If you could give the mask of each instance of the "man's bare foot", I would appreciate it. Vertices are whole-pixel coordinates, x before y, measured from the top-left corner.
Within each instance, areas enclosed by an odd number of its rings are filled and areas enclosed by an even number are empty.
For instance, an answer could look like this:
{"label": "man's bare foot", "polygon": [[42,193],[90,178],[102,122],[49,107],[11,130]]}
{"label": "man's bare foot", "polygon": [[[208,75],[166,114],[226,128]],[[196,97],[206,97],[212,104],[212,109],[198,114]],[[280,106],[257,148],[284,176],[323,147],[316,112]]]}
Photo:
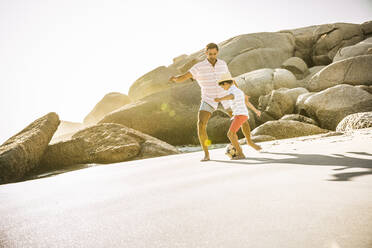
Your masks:
{"label": "man's bare foot", "polygon": [[210,159],[209,155],[207,156],[205,156],[202,160],[201,158],[201,162],[209,161]]}

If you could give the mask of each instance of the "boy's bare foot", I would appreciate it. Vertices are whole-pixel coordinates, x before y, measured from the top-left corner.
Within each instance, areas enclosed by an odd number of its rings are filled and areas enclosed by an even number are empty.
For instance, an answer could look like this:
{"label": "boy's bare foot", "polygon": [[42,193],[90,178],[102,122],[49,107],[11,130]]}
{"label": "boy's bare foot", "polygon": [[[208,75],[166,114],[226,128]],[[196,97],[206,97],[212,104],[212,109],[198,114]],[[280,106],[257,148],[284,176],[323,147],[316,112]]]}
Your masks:
{"label": "boy's bare foot", "polygon": [[253,148],[256,149],[258,151],[262,150],[262,147],[258,145],[255,145],[257,146]]}
{"label": "boy's bare foot", "polygon": [[246,158],[244,154],[239,154],[241,155],[237,155],[237,156],[230,159],[234,160],[245,159]]}
{"label": "boy's bare foot", "polygon": [[205,156],[202,160],[201,158],[201,162],[209,161],[210,159],[209,155],[207,156]]}
{"label": "boy's bare foot", "polygon": [[244,155],[240,155],[232,158],[230,159],[233,160],[245,159],[245,156]]}

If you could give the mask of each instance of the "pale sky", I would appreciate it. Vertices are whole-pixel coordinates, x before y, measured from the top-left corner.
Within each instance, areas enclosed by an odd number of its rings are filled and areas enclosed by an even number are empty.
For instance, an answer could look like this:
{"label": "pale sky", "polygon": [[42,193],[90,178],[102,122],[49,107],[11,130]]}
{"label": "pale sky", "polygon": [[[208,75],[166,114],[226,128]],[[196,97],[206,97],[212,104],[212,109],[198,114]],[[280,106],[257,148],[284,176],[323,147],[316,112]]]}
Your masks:
{"label": "pale sky", "polygon": [[82,122],[84,118],[104,95],[114,91],[127,94],[130,86],[137,78],[161,65],[170,66],[173,58],[184,53],[190,54],[201,49],[209,42],[218,43],[236,35],[258,32],[275,31],[328,23],[340,22],[361,23],[372,19],[372,0],[315,0],[311,1],[289,0],[276,1],[262,0],[251,1],[247,0],[187,0],[183,1],[171,0],[142,1],[113,0],[0,0],[0,144],[38,118],[50,112],[56,112],[63,121]]}

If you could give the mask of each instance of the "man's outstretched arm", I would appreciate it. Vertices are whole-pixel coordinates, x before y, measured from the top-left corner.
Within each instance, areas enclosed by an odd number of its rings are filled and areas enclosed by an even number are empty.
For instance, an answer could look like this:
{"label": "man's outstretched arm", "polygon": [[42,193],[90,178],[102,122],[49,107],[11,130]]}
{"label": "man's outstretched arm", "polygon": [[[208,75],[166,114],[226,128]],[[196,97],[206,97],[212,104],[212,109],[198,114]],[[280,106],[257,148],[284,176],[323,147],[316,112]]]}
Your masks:
{"label": "man's outstretched arm", "polygon": [[183,74],[178,76],[174,76],[170,77],[169,81],[172,82],[179,83],[177,82],[182,82],[188,79],[192,78],[192,75],[189,71]]}

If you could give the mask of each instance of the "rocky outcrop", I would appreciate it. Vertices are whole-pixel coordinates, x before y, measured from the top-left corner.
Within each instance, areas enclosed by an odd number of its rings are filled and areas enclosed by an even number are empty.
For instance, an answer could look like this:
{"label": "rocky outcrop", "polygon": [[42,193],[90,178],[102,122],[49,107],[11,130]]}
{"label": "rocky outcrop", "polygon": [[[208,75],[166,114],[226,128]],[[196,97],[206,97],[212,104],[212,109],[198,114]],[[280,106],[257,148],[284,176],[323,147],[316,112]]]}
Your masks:
{"label": "rocky outcrop", "polygon": [[113,92],[106,94],[95,106],[91,112],[85,117],[83,121],[84,125],[93,125],[95,124],[107,114],[131,102],[131,100],[127,95],[116,92]]}
{"label": "rocky outcrop", "polygon": [[336,127],[336,131],[342,132],[345,131],[349,131],[355,129],[369,128],[372,127],[372,112],[360,112],[362,113],[357,113],[346,116]]}
{"label": "rocky outcrop", "polygon": [[305,105],[305,101],[311,96],[315,94],[315,92],[308,92],[310,93],[306,93],[299,95],[296,101],[295,108],[295,113],[303,115],[307,115]]}
{"label": "rocky outcrop", "polygon": [[98,163],[102,164],[113,163],[131,160],[174,154],[178,153],[176,148],[155,138],[132,129],[118,124],[109,123],[96,125],[82,130],[74,134],[70,140],[59,142],[48,146],[43,156],[37,169],[32,172],[33,174],[48,171],[64,168],[69,166],[81,164]]}
{"label": "rocky outcrop", "polygon": [[21,131],[7,140],[7,141],[0,146],[0,184],[12,182],[22,179],[25,174],[37,166],[60,122],[58,115],[52,112],[36,120]]}
{"label": "rocky outcrop", "polygon": [[306,88],[308,84],[312,77],[324,68],[327,66],[315,66],[310,68],[309,69],[309,74],[304,78],[300,80],[298,80],[298,84],[300,88],[301,87]]}
{"label": "rocky outcrop", "polygon": [[91,125],[85,125],[82,123],[66,121],[61,120],[59,125],[51,140],[49,144],[57,143],[58,142],[68,140],[72,137],[72,135],[81,130],[90,126]]}
{"label": "rocky outcrop", "polygon": [[276,121],[269,121],[263,124],[252,131],[252,136],[266,135],[271,136],[276,138],[274,139],[281,139],[297,137],[310,135],[324,133],[328,132],[328,130],[322,129],[314,125],[306,123],[290,120],[278,120]]}
{"label": "rocky outcrop", "polygon": [[282,88],[294,88],[298,86],[297,81],[293,73],[285,69],[270,69],[266,68],[257,70],[247,73],[241,75],[235,78],[236,81],[240,89],[242,89],[246,94],[250,96],[250,102],[257,106],[258,104],[259,97],[265,95],[270,94],[272,90]]}
{"label": "rocky outcrop", "polygon": [[[154,94],[127,105],[105,116],[99,123],[115,123],[124,125],[150,135],[173,145],[199,144],[197,129],[198,114],[201,98],[200,87],[195,83],[189,83],[187,84],[181,84],[163,91]],[[211,118],[208,123],[207,130],[210,141],[214,144],[227,141],[226,135],[230,121],[227,115],[220,115],[216,113]],[[218,131],[213,130],[213,127],[218,128]],[[255,124],[251,119],[250,124]]]}
{"label": "rocky outcrop", "polygon": [[[284,30],[280,32],[289,33],[293,35],[295,43],[295,49],[294,56],[302,58],[306,63],[310,67],[318,65],[327,65],[331,63],[336,54],[339,49],[356,44],[366,38],[366,34],[363,30],[363,25],[346,23],[335,23],[333,24],[328,24],[312,26],[290,30]],[[369,30],[369,24],[365,24],[365,30]]]}
{"label": "rocky outcrop", "polygon": [[365,36],[370,35],[372,35],[372,21],[369,21],[365,22],[361,24],[361,28]]}
{"label": "rocky outcrop", "polygon": [[198,143],[196,126],[197,122],[197,114],[200,104],[201,97],[200,88],[196,83],[189,83],[187,84],[182,84],[154,94],[127,105],[105,116],[99,123],[114,123],[121,124],[157,138],[173,145],[194,144]]}
{"label": "rocky outcrop", "polygon": [[367,39],[366,39],[354,45],[346,47],[343,48],[338,51],[333,60],[333,62],[335,62],[352,57],[354,57],[362,55],[367,55],[368,53],[368,49],[372,48],[372,37]]}
{"label": "rocky outcrop", "polygon": [[299,80],[303,79],[310,74],[310,72],[306,64],[301,58],[297,57],[292,57],[288,59],[282,64],[281,68],[286,69],[292,72],[295,76],[297,80]]}
{"label": "rocky outcrop", "polygon": [[176,68],[161,66],[144,75],[135,81],[131,86],[128,94],[130,98],[134,101],[163,90],[167,89],[172,86],[169,82],[169,78],[180,73]]}
{"label": "rocky outcrop", "polygon": [[326,65],[332,62],[334,57],[339,49],[352,45],[356,44],[364,39],[364,35],[360,25],[356,24],[340,23],[334,24],[327,24],[319,26],[315,31],[314,35],[315,37],[315,43],[313,49],[313,60],[316,65]]}
{"label": "rocky outcrop", "polygon": [[[271,141],[276,139],[275,137],[268,135],[255,135],[257,136],[252,136],[251,138],[253,142],[257,143],[262,142]],[[246,139],[245,142],[244,144],[246,144]]]}
{"label": "rocky outcrop", "polygon": [[[307,67],[330,64],[338,51],[342,48],[356,44],[364,39],[369,35],[370,24],[367,22],[362,24],[338,23],[313,26],[290,30],[285,30],[277,32],[267,32],[247,34],[237,36],[218,43],[220,49],[218,57],[226,62],[233,77],[235,77],[256,70],[264,68],[279,68],[288,59],[294,57],[300,58],[306,63]],[[149,95],[166,89],[173,86],[168,83],[168,77],[186,72],[196,63],[206,58],[204,47],[191,55],[181,55],[173,59],[173,63],[168,66],[161,66],[144,75],[134,82],[129,92],[129,96],[135,100],[141,99]],[[296,74],[299,78],[306,77],[307,71],[304,75]]]}
{"label": "rocky outcrop", "polygon": [[345,117],[350,114],[362,112],[372,111],[372,95],[363,90],[353,86],[342,84],[330,88],[312,95],[305,100],[304,104],[304,108],[308,116],[309,116],[315,120],[320,124],[320,127],[331,130],[335,130],[339,122]]}
{"label": "rocky outcrop", "polygon": [[294,48],[294,41],[291,35],[283,33],[255,33],[251,34],[241,35],[233,38],[224,44],[220,46],[220,58],[224,59],[227,63],[233,77],[255,70],[262,68],[278,68],[284,61],[293,56]]}
{"label": "rocky outcrop", "polygon": [[356,87],[366,91],[367,92],[371,94],[372,94],[372,85],[369,86],[365,85],[357,85],[359,86],[354,86]]}
{"label": "rocky outcrop", "polygon": [[310,91],[317,92],[339,84],[362,85],[372,85],[372,55],[363,55],[361,56],[353,57],[336,62],[326,67],[313,76],[309,82],[307,87]]}
{"label": "rocky outcrop", "polygon": [[287,114],[289,115],[285,115],[280,119],[283,120],[290,120],[297,121],[310,124],[317,126],[318,126],[318,123],[314,120],[308,117],[302,115],[296,114]]}
{"label": "rocky outcrop", "polygon": [[287,114],[292,114],[295,109],[296,101],[299,95],[309,92],[303,88],[296,88],[290,89],[282,88],[277,90],[274,90],[269,94],[265,96],[261,96],[259,99],[259,107],[266,112],[275,119],[279,119],[283,116]]}

